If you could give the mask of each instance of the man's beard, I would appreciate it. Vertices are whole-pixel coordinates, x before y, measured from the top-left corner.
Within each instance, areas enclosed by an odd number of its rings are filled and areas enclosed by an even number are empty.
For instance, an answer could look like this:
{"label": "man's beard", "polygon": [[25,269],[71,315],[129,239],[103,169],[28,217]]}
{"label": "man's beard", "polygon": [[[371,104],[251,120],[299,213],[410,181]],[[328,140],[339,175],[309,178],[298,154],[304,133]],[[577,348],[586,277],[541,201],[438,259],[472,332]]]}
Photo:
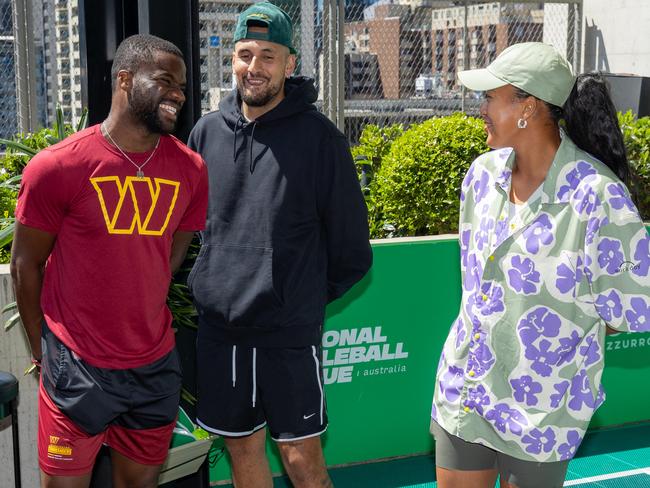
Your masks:
{"label": "man's beard", "polygon": [[137,85],[134,85],[132,91],[127,93],[127,98],[130,108],[137,119],[144,124],[147,129],[152,133],[157,134],[169,134],[175,129],[176,123],[172,123],[172,127],[168,128],[164,126],[162,121],[158,112],[158,102],[147,98],[146,94],[142,91],[138,89]]}
{"label": "man's beard", "polygon": [[238,91],[243,102],[252,107],[263,107],[273,100],[280,92],[283,88],[281,84],[274,85],[269,83],[266,90],[260,93],[254,95],[249,92],[247,93],[243,78],[237,78],[237,83]]}

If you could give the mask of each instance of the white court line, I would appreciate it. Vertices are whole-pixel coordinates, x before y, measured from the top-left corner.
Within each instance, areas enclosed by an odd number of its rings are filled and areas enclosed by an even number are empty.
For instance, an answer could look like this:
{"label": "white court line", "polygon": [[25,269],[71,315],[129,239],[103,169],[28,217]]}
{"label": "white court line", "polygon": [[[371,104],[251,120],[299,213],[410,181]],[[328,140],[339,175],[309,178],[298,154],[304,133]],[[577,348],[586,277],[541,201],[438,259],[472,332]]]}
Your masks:
{"label": "white court line", "polygon": [[645,467],[647,468],[642,468],[601,475],[568,481],[564,483],[564,487],[579,485],[585,483],[595,482],[631,476],[638,474],[646,474],[650,475],[650,467]]}

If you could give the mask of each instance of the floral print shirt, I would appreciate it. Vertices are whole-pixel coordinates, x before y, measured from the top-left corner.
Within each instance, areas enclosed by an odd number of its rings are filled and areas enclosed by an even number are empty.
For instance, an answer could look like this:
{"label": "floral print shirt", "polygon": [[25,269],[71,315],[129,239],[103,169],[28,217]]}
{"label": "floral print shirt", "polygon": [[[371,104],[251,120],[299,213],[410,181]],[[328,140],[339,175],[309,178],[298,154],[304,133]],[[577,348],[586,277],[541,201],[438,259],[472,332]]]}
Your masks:
{"label": "floral print shirt", "polygon": [[525,205],[520,214],[519,225],[508,223],[507,214],[514,153],[510,148],[485,153],[474,161],[462,185],[459,237],[461,249],[462,299],[460,312],[444,345],[437,372],[432,417],[449,433],[471,442],[479,443],[522,460],[552,462],[573,458],[593,414],[606,398],[601,382],[606,324],[621,332],[650,331],[650,238],[625,187],[605,165],[577,147],[565,134],[543,184],[541,197]]}

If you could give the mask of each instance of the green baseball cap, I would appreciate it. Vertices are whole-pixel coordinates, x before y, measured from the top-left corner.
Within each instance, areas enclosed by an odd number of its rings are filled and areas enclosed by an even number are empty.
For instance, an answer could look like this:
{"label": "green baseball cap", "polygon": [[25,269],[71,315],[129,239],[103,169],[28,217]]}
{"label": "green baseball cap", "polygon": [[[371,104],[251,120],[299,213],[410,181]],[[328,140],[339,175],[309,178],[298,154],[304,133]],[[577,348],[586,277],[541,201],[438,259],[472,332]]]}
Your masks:
{"label": "green baseball cap", "polygon": [[[269,2],[263,2],[255,3],[239,15],[234,35],[234,42],[244,39],[252,39],[268,41],[285,46],[289,49],[291,54],[297,54],[292,42],[293,28],[291,19],[285,11]],[[258,26],[267,27],[267,32],[249,32],[249,26]]]}
{"label": "green baseball cap", "polygon": [[458,73],[459,81],[469,89],[477,91],[485,91],[494,89],[510,84],[550,104],[562,107],[570,94],[575,82],[575,78],[570,65],[552,46],[538,42],[517,43],[504,50],[487,68],[462,71]]}

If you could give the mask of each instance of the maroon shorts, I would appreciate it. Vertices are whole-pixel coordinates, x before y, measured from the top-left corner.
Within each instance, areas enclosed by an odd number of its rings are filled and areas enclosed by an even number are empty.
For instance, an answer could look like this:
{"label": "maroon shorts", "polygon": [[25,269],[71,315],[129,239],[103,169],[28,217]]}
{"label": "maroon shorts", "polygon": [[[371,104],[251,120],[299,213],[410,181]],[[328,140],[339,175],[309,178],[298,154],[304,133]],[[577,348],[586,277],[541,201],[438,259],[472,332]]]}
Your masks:
{"label": "maroon shorts", "polygon": [[137,463],[148,465],[160,465],[165,461],[177,414],[181,382],[178,356],[175,350],[151,364],[140,368],[121,370],[98,368],[87,364],[62,343],[44,325],[43,338],[44,357],[39,392],[38,450],[40,469],[52,476],[78,476],[91,471],[100,447],[105,444]]}

